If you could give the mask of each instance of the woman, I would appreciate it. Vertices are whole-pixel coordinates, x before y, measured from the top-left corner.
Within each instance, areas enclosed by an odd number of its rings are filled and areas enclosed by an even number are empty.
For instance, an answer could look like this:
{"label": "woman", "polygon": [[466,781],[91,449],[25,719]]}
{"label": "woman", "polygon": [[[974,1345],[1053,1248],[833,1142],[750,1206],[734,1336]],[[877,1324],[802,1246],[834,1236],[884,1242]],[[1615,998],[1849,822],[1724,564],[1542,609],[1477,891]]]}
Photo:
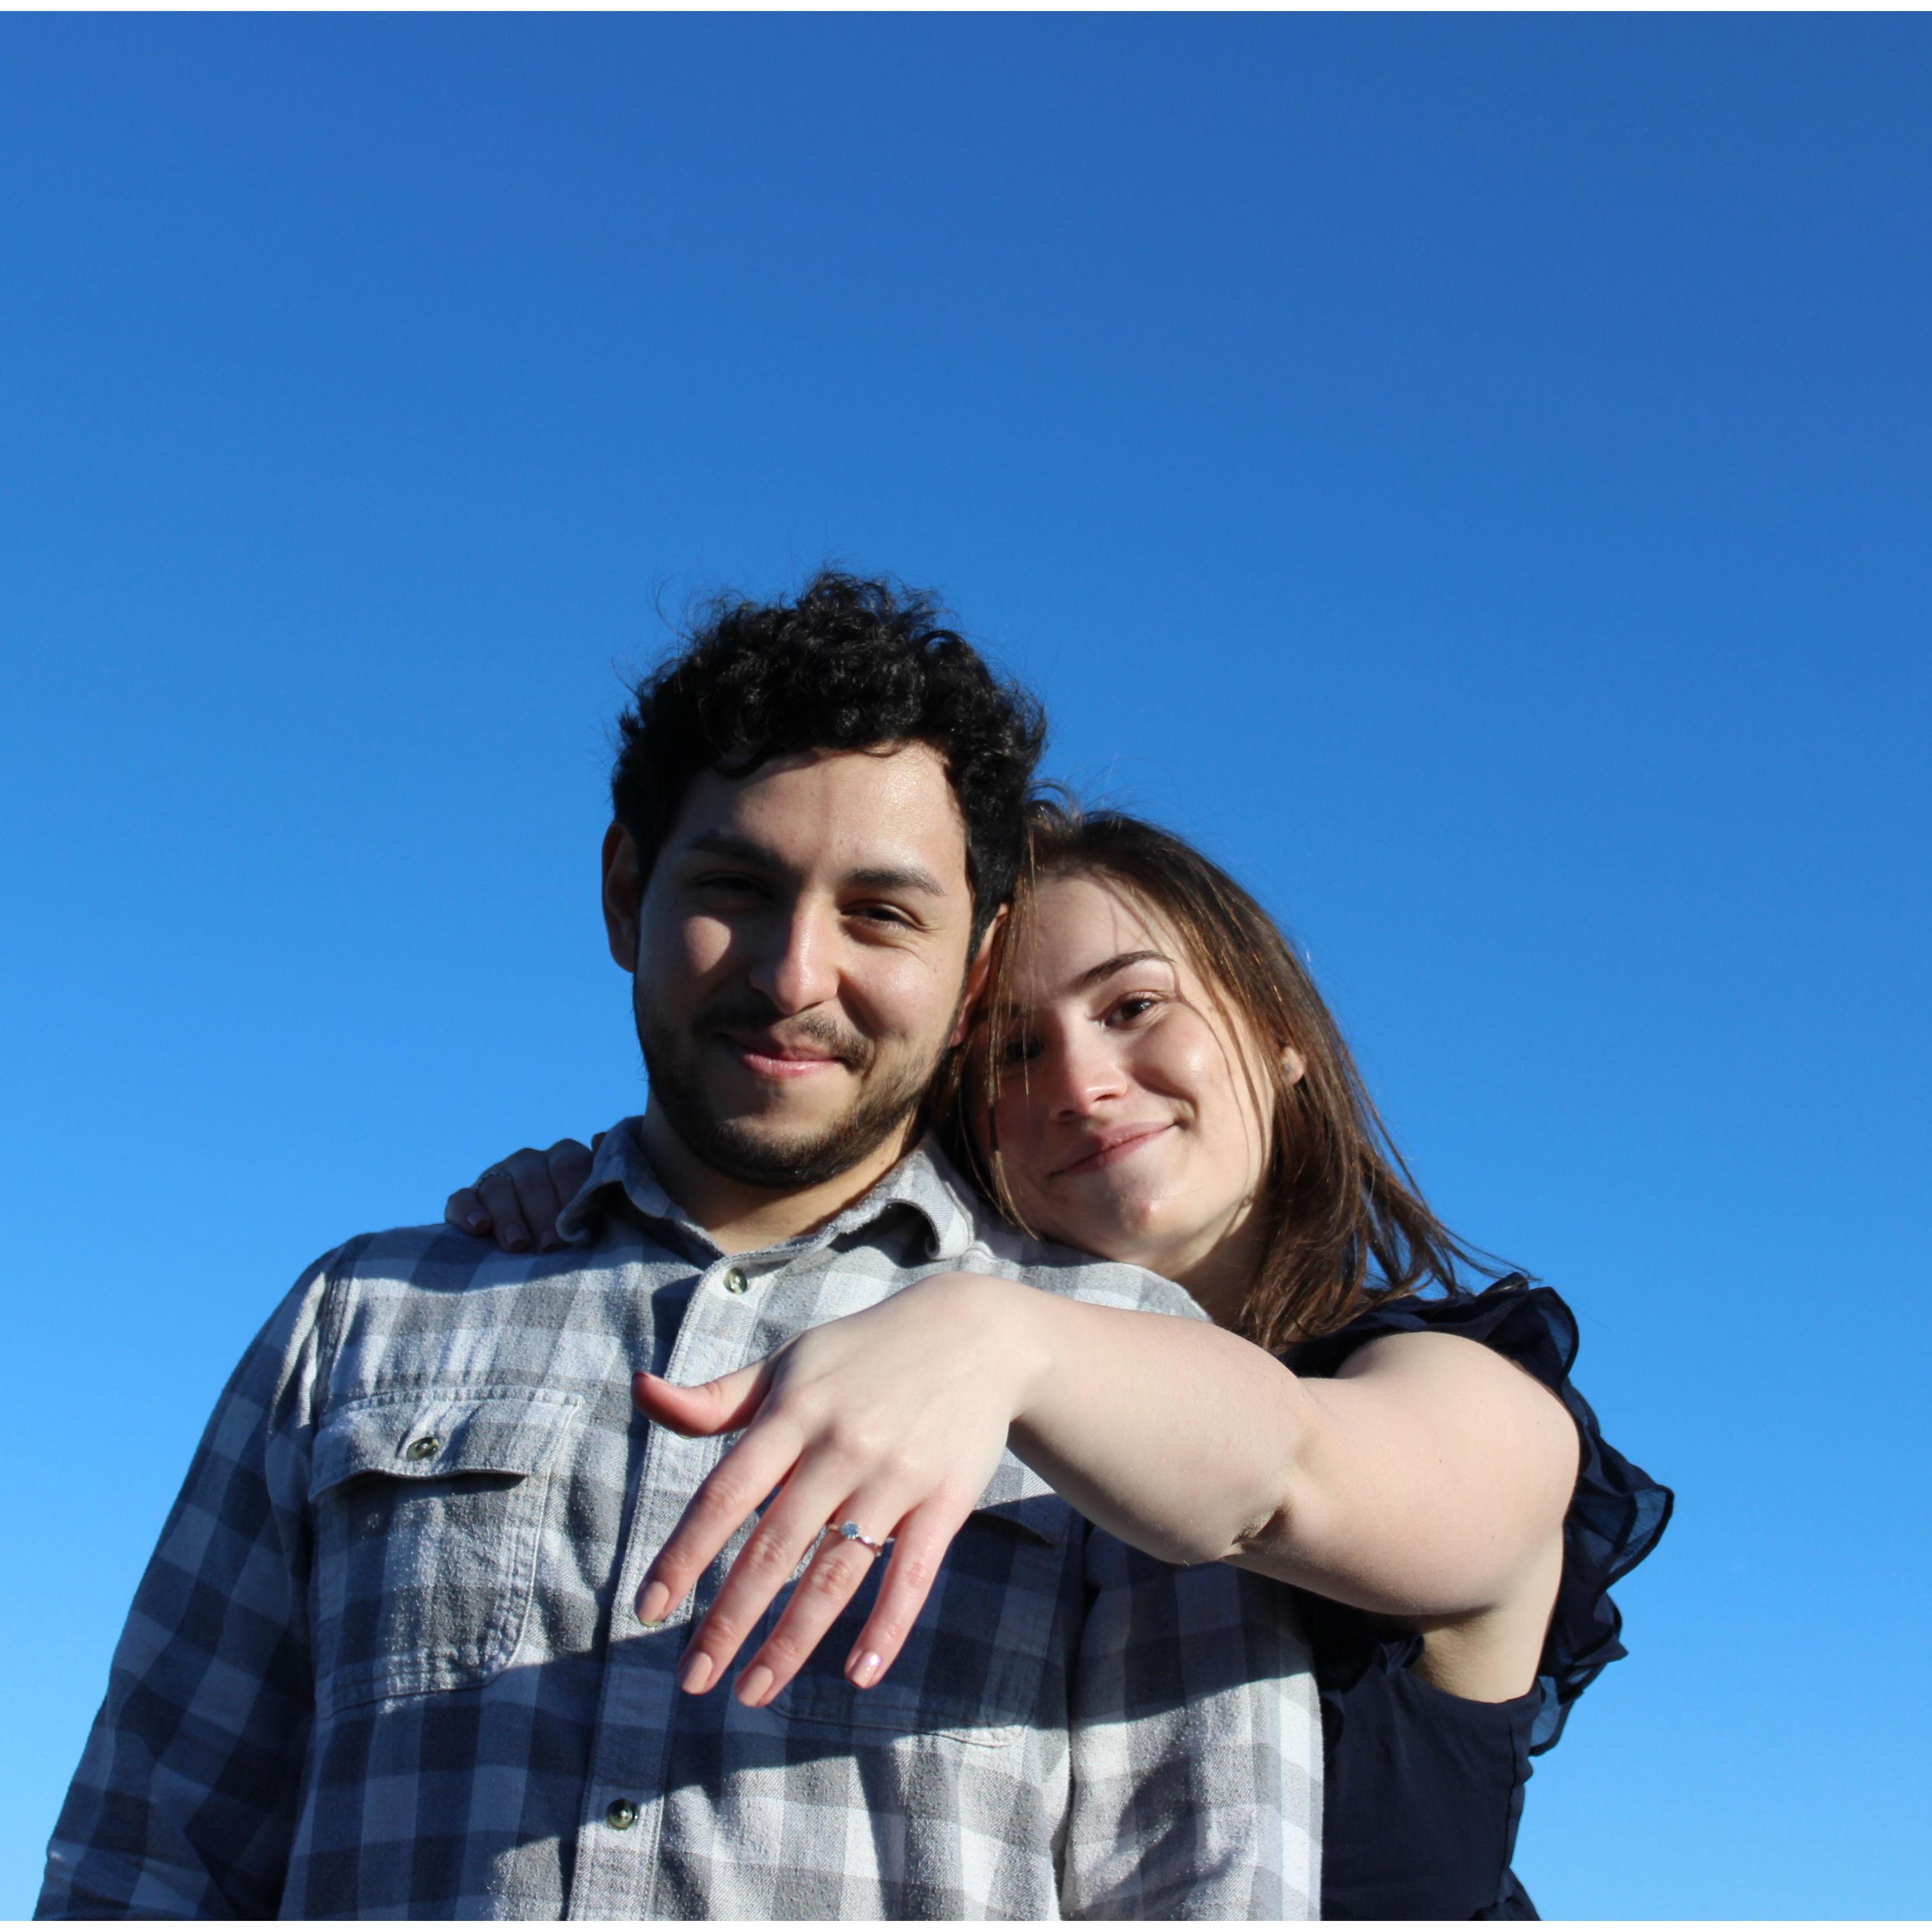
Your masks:
{"label": "woman", "polygon": [[[970,1041],[934,1101],[951,1150],[1009,1218],[1041,1236],[1160,1273],[1186,1286],[1216,1324],[1077,1304],[991,1275],[943,1274],[796,1340],[765,1363],[694,1390],[640,1376],[638,1399],[656,1421],[694,1434],[742,1430],[646,1574],[638,1612],[648,1622],[667,1616],[764,1498],[772,1498],[691,1642],[716,1683],[826,1523],[857,1523],[897,1543],[845,1668],[862,1688],[887,1672],[949,1543],[1007,1446],[1102,1528],[1166,1561],[1227,1560],[1294,1586],[1315,1654],[1326,1738],[1323,1892],[1325,1917],[1534,1917],[1509,1864],[1530,1756],[1554,1744],[1574,1699],[1622,1649],[1607,1586],[1649,1552],[1669,1515],[1670,1495],[1600,1441],[1591,1410],[1568,1383],[1574,1324],[1554,1292],[1514,1275],[1471,1294],[1459,1277],[1476,1259],[1434,1219],[1391,1152],[1332,1018],[1280,932],[1249,894],[1183,842],[1138,820],[1041,805],[1034,814],[1030,873]],[[451,1198],[452,1221],[526,1246],[584,1175],[586,1151],[563,1142]],[[844,1607],[844,1592],[801,1587],[738,1678],[736,1695],[758,1706],[776,1696]]]}

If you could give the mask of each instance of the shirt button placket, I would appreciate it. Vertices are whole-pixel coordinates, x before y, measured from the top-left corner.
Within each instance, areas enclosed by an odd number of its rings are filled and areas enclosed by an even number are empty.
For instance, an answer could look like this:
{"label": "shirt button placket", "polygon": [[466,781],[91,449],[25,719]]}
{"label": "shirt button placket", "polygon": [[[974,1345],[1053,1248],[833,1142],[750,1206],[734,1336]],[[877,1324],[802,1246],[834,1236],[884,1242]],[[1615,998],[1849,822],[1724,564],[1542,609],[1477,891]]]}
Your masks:
{"label": "shirt button placket", "polygon": [[[589,1812],[570,1918],[635,1920],[648,1916],[656,1889],[652,1848],[663,1825],[664,1798],[651,1774],[668,1765],[671,1735],[680,1724],[680,1700],[668,1661],[676,1650],[628,1640],[614,1646],[598,1712],[603,1736],[592,1771],[593,1786],[632,1790]],[[665,1370],[675,1379],[695,1384],[743,1366],[748,1309],[736,1310],[764,1282],[746,1268],[720,1257],[703,1270],[679,1326]],[[717,1444],[655,1430],[650,1432],[639,1506],[634,1516],[620,1590],[634,1594],[649,1558],[668,1536],[688,1495],[718,1458]]]}

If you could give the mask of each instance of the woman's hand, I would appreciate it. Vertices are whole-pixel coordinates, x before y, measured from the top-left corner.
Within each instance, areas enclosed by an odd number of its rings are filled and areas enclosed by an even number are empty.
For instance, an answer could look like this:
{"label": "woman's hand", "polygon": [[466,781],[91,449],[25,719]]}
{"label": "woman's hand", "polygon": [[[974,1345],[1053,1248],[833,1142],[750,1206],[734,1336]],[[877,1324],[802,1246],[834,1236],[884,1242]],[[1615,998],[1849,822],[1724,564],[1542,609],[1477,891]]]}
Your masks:
{"label": "woman's hand", "polygon": [[[668,1617],[734,1534],[771,1497],[687,1648],[679,1675],[684,1690],[701,1694],[718,1682],[765,1610],[828,1528],[854,1522],[868,1539],[893,1541],[875,1606],[844,1667],[854,1684],[869,1688],[890,1669],[918,1616],[950,1543],[991,1479],[1041,1358],[1029,1319],[1041,1292],[999,1277],[950,1273],[918,1282],[874,1308],[806,1332],[762,1363],[689,1389],[641,1373],[634,1379],[634,1400],[651,1420],[688,1436],[745,1432],[700,1487],[644,1577],[636,1610],[651,1626]],[[865,1546],[826,1535],[772,1632],[740,1675],[736,1694],[742,1705],[760,1708],[777,1696],[813,1652],[878,1560]]]}
{"label": "woman's hand", "polygon": [[452,1192],[446,1205],[445,1220],[474,1236],[494,1232],[500,1247],[510,1252],[551,1250],[564,1245],[554,1228],[561,1207],[576,1194],[590,1174],[595,1149],[604,1137],[599,1133],[589,1149],[572,1138],[561,1139],[544,1153],[526,1147],[486,1169],[473,1185]]}

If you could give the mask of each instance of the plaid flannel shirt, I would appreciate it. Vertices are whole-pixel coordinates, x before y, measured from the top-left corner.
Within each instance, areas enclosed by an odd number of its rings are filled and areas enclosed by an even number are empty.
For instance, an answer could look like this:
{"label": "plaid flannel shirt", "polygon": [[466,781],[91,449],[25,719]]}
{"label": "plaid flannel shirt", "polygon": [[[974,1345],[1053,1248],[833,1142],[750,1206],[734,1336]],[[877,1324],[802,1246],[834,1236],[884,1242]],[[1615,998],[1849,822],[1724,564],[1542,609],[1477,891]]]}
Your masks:
{"label": "plaid flannel shirt", "polygon": [[628,1372],[650,1364],[689,1384],[754,1362],[806,1328],[871,1306],[924,1274],[964,1267],[1111,1306],[1198,1314],[1182,1292],[1146,1273],[1031,1243],[996,1225],[929,1148],[915,1152],[863,1201],[806,1238],[728,1258],[662,1192],[628,1123],[607,1138],[590,1181],[565,1216],[569,1250],[514,1257],[441,1226],[359,1238],[316,1265],[267,1324],[220,1399],[139,1591],[50,1850],[40,1916],[1260,1918],[1313,1916],[1318,1851],[1320,1729],[1306,1651],[1285,1589],[1220,1564],[1180,1570],[1142,1556],[1085,1522],[1010,1455],[953,1546],[914,1634],[881,1685],[856,1692],[840,1672],[876,1586],[876,1574],[800,1678],[766,1710],[676,1690],[674,1668],[736,1543],[668,1626],[644,1630],[629,1610],[644,1570],[724,1445],[649,1427],[632,1408]]}

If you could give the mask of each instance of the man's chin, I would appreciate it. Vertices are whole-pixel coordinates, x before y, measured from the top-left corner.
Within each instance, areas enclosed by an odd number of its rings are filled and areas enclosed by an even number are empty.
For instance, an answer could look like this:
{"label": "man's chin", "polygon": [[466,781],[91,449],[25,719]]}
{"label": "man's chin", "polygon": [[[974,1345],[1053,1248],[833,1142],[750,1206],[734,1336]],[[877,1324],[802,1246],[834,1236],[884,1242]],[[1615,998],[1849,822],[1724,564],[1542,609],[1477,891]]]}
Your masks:
{"label": "man's chin", "polygon": [[778,1192],[793,1192],[825,1184],[859,1166],[891,1138],[904,1134],[908,1119],[856,1132],[850,1120],[820,1126],[817,1130],[776,1128],[766,1114],[716,1118],[678,1130],[692,1153],[715,1172],[742,1185]]}
{"label": "man's chin", "polygon": [[854,1080],[842,1069],[796,1080],[772,1081],[742,1071],[734,1064],[710,1070],[699,1095],[703,1115],[718,1132],[774,1148],[805,1150],[842,1132],[860,1108]]}
{"label": "man's chin", "polygon": [[830,1130],[852,1107],[858,1096],[858,1083],[849,1070],[837,1063],[817,1062],[805,1073],[776,1076],[760,1072],[734,1054],[720,1052],[705,1069],[703,1095],[707,1108],[720,1120],[769,1124],[773,1131],[803,1135]]}
{"label": "man's chin", "polygon": [[649,1027],[640,1012],[639,1028],[652,1104],[692,1156],[724,1178],[773,1192],[796,1192],[824,1185],[866,1162],[890,1143],[895,1154],[903,1144],[931,1073],[928,1066],[894,1079],[888,1070],[856,1072],[839,1064],[804,1077],[774,1079],[757,1077],[736,1055],[716,1052],[680,1054],[675,1040]]}

